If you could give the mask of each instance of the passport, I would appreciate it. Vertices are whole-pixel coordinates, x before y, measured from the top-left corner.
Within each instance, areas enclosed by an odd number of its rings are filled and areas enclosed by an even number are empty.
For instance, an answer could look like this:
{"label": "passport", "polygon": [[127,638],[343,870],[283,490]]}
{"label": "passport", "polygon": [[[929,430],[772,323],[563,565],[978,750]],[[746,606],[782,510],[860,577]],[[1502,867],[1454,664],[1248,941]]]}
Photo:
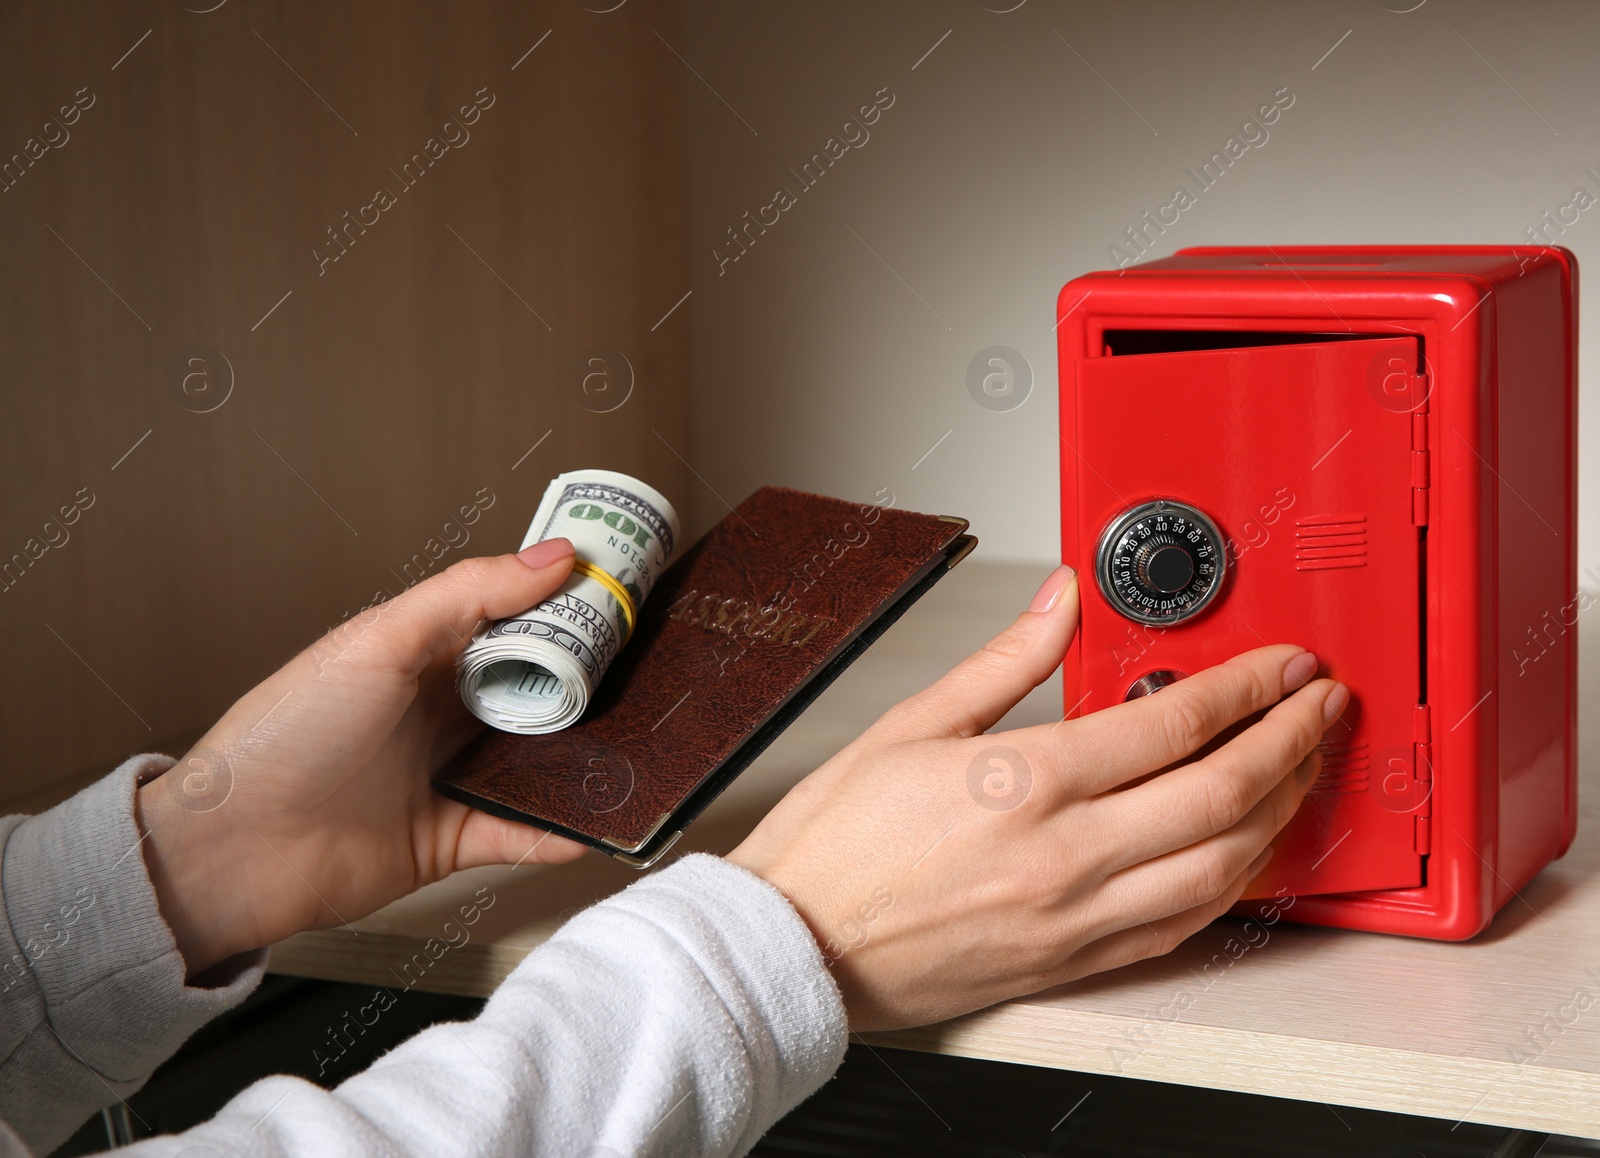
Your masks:
{"label": "passport", "polygon": [[666,569],[642,608],[632,637],[612,665],[584,716],[562,732],[529,736],[487,729],[453,758],[434,780],[441,794],[495,815],[530,824],[592,846],[635,868],[646,868],[666,853],[693,820],[889,626],[977,544],[962,518],[922,514],[770,486],[754,492]]}

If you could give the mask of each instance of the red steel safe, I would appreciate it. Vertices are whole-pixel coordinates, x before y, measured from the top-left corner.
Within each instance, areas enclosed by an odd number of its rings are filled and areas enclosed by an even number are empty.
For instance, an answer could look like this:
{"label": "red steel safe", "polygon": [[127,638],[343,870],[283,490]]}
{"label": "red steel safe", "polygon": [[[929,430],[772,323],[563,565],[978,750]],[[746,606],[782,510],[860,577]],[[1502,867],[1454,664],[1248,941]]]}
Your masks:
{"label": "red steel safe", "polygon": [[1082,627],[1064,667],[1068,715],[1097,711],[1269,642],[1308,646],[1351,691],[1351,705],[1323,742],[1323,770],[1250,896],[1274,897],[1288,920],[1441,939],[1467,939],[1572,840],[1576,823],[1575,258],[1559,247],[1379,247],[1188,248],[1165,260],[1076,278],[1062,289],[1057,306],[1061,404],[1063,557],[1082,575]]}

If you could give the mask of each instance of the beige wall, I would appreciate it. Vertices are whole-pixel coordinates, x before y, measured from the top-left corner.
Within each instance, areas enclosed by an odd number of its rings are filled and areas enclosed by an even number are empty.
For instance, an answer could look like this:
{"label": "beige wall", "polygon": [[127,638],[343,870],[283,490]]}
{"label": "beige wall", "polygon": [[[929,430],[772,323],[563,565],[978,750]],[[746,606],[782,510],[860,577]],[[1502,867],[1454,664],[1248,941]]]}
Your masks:
{"label": "beige wall", "polygon": [[[1048,3],[964,0],[748,5],[700,0],[686,7],[685,53],[723,99],[687,78],[691,266],[695,289],[694,464],[730,501],[767,480],[863,498],[887,486],[906,507],[969,516],[981,541],[977,558],[1047,561],[1057,556],[1058,459],[1053,296],[1071,276],[1115,264],[1107,249],[1284,86],[1295,98],[1261,147],[1250,151],[1151,248],[1153,257],[1198,244],[1514,242],[1582,185],[1599,198],[1600,110],[1592,91],[1600,66],[1600,8],[1584,4],[1425,4],[1403,16],[1376,4]],[[861,147],[851,149],[736,261],[719,269],[713,250],[748,209],[753,215],[863,102],[886,85],[896,98]],[[981,410],[966,391],[967,364],[981,348],[1013,346],[1033,367],[1033,396],[1010,414]],[[1582,441],[1596,445],[1594,295],[1584,305]],[[1555,240],[1600,259],[1600,205]],[[1585,511],[1597,510],[1600,482],[1593,453],[1584,453],[1581,488]],[[1581,547],[1586,564],[1600,561],[1591,517]],[[702,526],[721,506],[702,486],[697,509]]]}
{"label": "beige wall", "polygon": [[[203,15],[175,3],[11,4],[0,10],[0,42],[14,47],[0,76],[0,152],[23,151],[29,138],[58,140],[0,196],[0,494],[0,556],[39,555],[0,593],[0,806],[38,805],[136,750],[172,749],[205,727],[234,697],[349,611],[465,554],[514,548],[551,473],[594,464],[638,470],[681,502],[690,476],[671,448],[686,449],[687,314],[650,328],[688,288],[684,265],[678,65],[652,29],[676,37],[671,8],[638,0],[606,18],[565,2],[295,4],[233,0]],[[635,393],[618,411],[593,414],[571,393],[570,359],[590,345],[620,349],[636,368]],[[197,345],[217,350],[231,367],[233,391],[214,411],[229,370],[212,360],[213,388],[183,407],[169,390],[169,369]],[[335,263],[324,232],[348,211],[372,221]],[[438,159],[410,188],[398,169],[433,138]],[[64,130],[42,126],[82,89],[84,104]],[[494,501],[470,526],[445,525],[482,494]],[[46,524],[81,493],[87,506],[68,527]],[[482,110],[444,128],[482,89]],[[392,208],[367,209],[380,187],[395,194]]]}
{"label": "beige wall", "polygon": [[[0,560],[58,541],[0,594],[0,804],[38,804],[140,747],[175,747],[325,625],[409,579],[403,569],[483,487],[497,499],[451,558],[512,545],[550,473],[596,462],[637,469],[664,487],[698,532],[759,484],[776,482],[971,517],[985,558],[1046,562],[1056,555],[1057,453],[1052,301],[1065,279],[1112,262],[1107,248],[1281,87],[1296,97],[1278,125],[1151,250],[1237,242],[1513,242],[1581,185],[1600,196],[1600,116],[1588,90],[1600,59],[1600,12],[1585,5],[1342,5],[1024,4],[1003,15],[968,0],[752,4],[718,0],[648,3],[542,3],[297,5],[229,0],[210,14],[147,0],[113,6],[14,4],[0,10],[0,43],[29,46],[0,77],[0,157],[21,150],[83,88],[95,101],[1,197]],[[323,274],[326,229],[354,212],[483,87],[496,103]],[[1013,346],[1032,364],[1032,396],[1008,414],[981,409],[966,391],[967,364],[988,346]],[[634,395],[613,413],[590,413],[572,395],[570,362],[588,346],[623,350],[636,370]],[[198,345],[227,357],[235,388],[216,411],[175,400],[168,375]],[[779,186],[797,198],[735,262],[725,234],[771,203]],[[804,193],[796,173],[831,135],[859,141]],[[1556,238],[1585,260],[1600,249],[1600,206]],[[68,528],[44,526],[83,489],[95,502]],[[1600,479],[1586,453],[1581,493],[1593,511]],[[1583,442],[1595,443],[1597,406],[1583,406]],[[1584,564],[1600,563],[1586,524]]]}

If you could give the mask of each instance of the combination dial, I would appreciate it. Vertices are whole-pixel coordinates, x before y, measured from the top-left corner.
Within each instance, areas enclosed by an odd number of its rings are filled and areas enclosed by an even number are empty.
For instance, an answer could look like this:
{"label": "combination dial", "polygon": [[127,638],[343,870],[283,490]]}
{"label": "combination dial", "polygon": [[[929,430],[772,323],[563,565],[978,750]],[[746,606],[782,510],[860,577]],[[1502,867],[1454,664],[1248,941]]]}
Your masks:
{"label": "combination dial", "polygon": [[1166,625],[1184,620],[1200,612],[1220,591],[1227,566],[1224,539],[1213,522],[1196,508],[1171,500],[1158,500],[1133,507],[1108,523],[1101,535],[1096,554],[1096,579],[1103,596],[1120,614],[1141,624]]}

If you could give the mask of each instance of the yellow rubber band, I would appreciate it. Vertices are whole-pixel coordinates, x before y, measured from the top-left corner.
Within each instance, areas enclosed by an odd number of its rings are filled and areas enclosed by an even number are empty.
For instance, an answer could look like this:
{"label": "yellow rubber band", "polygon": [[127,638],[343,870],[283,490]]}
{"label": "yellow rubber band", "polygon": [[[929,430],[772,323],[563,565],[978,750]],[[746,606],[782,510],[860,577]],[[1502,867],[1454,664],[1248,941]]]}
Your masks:
{"label": "yellow rubber band", "polygon": [[622,610],[625,621],[626,630],[622,641],[624,645],[633,632],[636,618],[636,612],[631,595],[613,576],[603,569],[581,558],[574,559],[573,572],[594,580],[606,589],[616,599]]}

